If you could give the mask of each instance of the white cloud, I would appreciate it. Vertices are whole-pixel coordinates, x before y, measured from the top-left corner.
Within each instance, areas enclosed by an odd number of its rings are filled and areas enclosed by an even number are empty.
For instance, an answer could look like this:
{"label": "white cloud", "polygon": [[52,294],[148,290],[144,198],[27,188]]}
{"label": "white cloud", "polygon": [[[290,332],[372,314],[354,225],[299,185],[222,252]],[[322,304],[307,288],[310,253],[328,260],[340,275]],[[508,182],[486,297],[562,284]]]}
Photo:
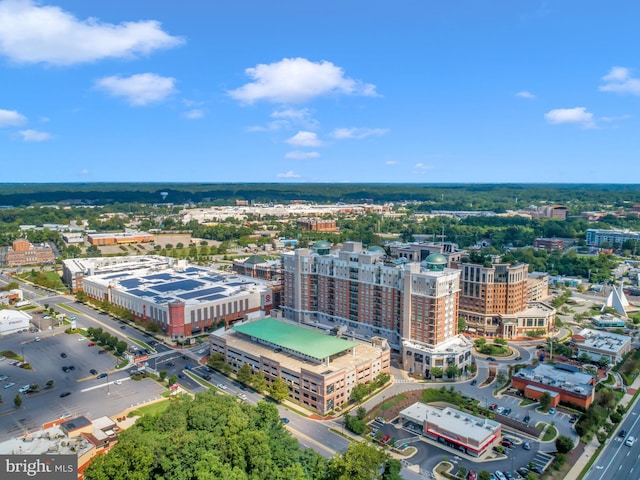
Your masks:
{"label": "white cloud", "polygon": [[285,154],[285,158],[289,159],[302,160],[306,160],[310,159],[319,158],[320,156],[319,152],[292,151]]}
{"label": "white cloud", "polygon": [[270,117],[275,119],[264,126],[254,126],[248,127],[248,131],[254,132],[277,131],[277,130],[290,129],[296,126],[311,130],[318,128],[318,122],[312,117],[309,109],[305,108],[299,109],[287,108],[271,112]]}
{"label": "white cloud", "polygon": [[576,108],[556,109],[551,110],[545,114],[545,118],[549,124],[555,124],[574,123],[580,125],[585,128],[591,128],[595,127],[593,120],[593,113],[587,112],[585,107],[574,107]]}
{"label": "white cloud", "polygon": [[0,3],[0,53],[19,63],[43,63],[55,65],[68,65],[99,60],[106,58],[124,58],[147,54],[161,48],[169,48],[181,44],[183,40],[165,33],[157,21],[124,22],[119,24],[102,23],[94,18],[80,20],[56,6],[45,6],[31,0],[7,0]]}
{"label": "white cloud", "polygon": [[300,178],[300,175],[290,170],[284,173],[279,173],[275,176],[278,178],[290,179],[293,178]]}
{"label": "white cloud", "polygon": [[331,134],[332,137],[338,139],[363,139],[370,136],[379,136],[387,134],[389,129],[377,128],[339,128],[334,130]]}
{"label": "white cloud", "polygon": [[106,91],[112,95],[118,97],[123,97],[132,105],[140,106],[155,102],[162,101],[168,96],[176,92],[174,85],[176,79],[169,77],[164,77],[151,73],[146,73],[142,74],[138,74],[127,77],[111,76],[100,79],[95,83],[97,87]]}
{"label": "white cloud", "polygon": [[50,133],[40,131],[31,129],[22,130],[17,133],[22,137],[23,141],[28,142],[40,142],[50,140],[52,137]]}
{"label": "white cloud", "polygon": [[344,76],[344,71],[339,67],[328,61],[313,62],[301,57],[297,58],[286,58],[272,64],[259,64],[255,67],[246,69],[245,72],[253,81],[228,92],[231,97],[244,103],[250,104],[260,100],[278,103],[301,103],[317,97],[332,94],[376,96],[375,85],[367,84]]}
{"label": "white cloud", "polygon": [[413,169],[413,173],[418,174],[425,174],[428,170],[432,168],[431,166],[419,162],[414,165]]}
{"label": "white cloud", "polygon": [[204,111],[200,109],[193,109],[183,113],[183,117],[191,120],[200,119],[204,117]]}
{"label": "white cloud", "polygon": [[286,140],[286,143],[297,146],[308,147],[314,147],[321,146],[322,142],[318,138],[316,133],[307,131],[299,131],[296,135]]}
{"label": "white cloud", "polygon": [[385,165],[396,165],[400,162],[394,160],[390,160],[385,162]]}
{"label": "white cloud", "polygon": [[521,98],[530,99],[534,99],[537,97],[534,94],[526,90],[515,93],[517,94],[514,95]]}
{"label": "white cloud", "polygon": [[3,127],[19,126],[26,123],[27,119],[25,116],[14,110],[8,110],[0,109],[0,128]]}
{"label": "white cloud", "polygon": [[628,114],[623,114],[625,115],[615,116],[604,116],[599,118],[601,121],[609,123],[625,120],[632,118],[632,116]]}
{"label": "white cloud", "polygon": [[623,94],[627,94],[640,95],[640,79],[633,77],[630,70],[624,67],[613,67],[608,74],[601,78],[606,84],[599,87],[599,91],[611,92]]}
{"label": "white cloud", "polygon": [[79,173],[82,175],[87,175],[89,174],[89,170],[85,168],[86,169],[82,169]]}

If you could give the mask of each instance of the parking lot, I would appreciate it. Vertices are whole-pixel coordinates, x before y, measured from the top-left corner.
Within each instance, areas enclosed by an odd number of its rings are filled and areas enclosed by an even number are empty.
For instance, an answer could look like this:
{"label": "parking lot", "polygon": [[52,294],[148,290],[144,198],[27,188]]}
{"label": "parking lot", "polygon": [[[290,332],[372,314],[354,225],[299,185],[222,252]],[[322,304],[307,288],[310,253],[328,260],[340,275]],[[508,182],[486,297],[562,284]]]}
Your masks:
{"label": "parking lot", "polygon": [[[30,431],[39,429],[43,423],[57,419],[61,415],[86,415],[93,419],[103,415],[114,415],[131,406],[157,397],[165,389],[152,380],[129,381],[126,372],[115,371],[116,358],[109,353],[99,354],[100,346],[88,346],[91,342],[80,335],[52,334],[45,331],[40,333],[21,333],[0,337],[0,351],[11,351],[23,357],[32,366],[31,370],[9,365],[10,358],[0,362],[0,376],[7,376],[0,383],[0,392],[3,402],[0,406],[0,441]],[[21,394],[22,405],[16,409],[13,401],[22,386],[39,384],[39,391]],[[52,388],[45,387],[48,380],[54,380]],[[102,378],[96,378],[105,372],[113,372]],[[35,342],[36,336],[40,337],[41,341]],[[62,371],[67,366],[67,372]],[[8,387],[3,386],[14,383]]]}

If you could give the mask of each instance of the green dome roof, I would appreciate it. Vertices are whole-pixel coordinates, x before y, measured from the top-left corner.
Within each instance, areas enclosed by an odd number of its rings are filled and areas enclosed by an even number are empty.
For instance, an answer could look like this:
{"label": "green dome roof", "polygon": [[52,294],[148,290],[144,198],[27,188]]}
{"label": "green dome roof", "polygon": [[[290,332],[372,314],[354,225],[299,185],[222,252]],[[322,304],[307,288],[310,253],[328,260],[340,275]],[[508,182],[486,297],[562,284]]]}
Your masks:
{"label": "green dome roof", "polygon": [[248,264],[260,264],[268,262],[262,257],[256,254],[255,254],[250,257],[246,259],[243,263]]}
{"label": "green dome roof", "polygon": [[428,256],[425,260],[427,263],[432,264],[446,264],[447,260],[445,256],[441,254],[437,253],[433,253]]}
{"label": "green dome roof", "polygon": [[385,249],[383,247],[376,245],[372,246],[371,246],[366,249],[370,252],[385,253],[386,253]]}
{"label": "green dome roof", "polygon": [[313,244],[313,248],[318,249],[328,249],[331,247],[331,243],[325,240],[318,240]]}

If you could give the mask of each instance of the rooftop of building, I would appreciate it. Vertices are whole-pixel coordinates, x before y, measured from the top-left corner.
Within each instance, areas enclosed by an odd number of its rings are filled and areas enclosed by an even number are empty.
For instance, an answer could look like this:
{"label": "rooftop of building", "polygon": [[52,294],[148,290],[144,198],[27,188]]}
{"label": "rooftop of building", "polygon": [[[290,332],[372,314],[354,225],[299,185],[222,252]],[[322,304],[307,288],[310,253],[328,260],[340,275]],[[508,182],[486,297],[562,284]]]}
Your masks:
{"label": "rooftop of building", "polygon": [[599,330],[594,330],[585,328],[572,337],[579,347],[581,346],[612,353],[616,353],[624,348],[627,344],[631,342],[631,338],[627,336]]}
{"label": "rooftop of building", "polygon": [[4,323],[14,321],[32,320],[32,316],[25,312],[17,310],[9,309],[0,309],[0,323]]}
{"label": "rooftop of building", "polygon": [[402,343],[406,349],[412,349],[420,353],[433,354],[447,354],[456,355],[468,351],[473,345],[471,341],[463,335],[459,334],[442,342],[435,346],[431,346],[405,339]]}
{"label": "rooftop of building", "polygon": [[[303,369],[322,376],[326,376],[341,370],[351,370],[378,358],[381,356],[383,349],[371,343],[359,342],[347,342],[351,346],[346,350],[341,350],[340,354],[332,355],[328,366],[324,363],[303,358],[295,352],[300,352],[304,355],[311,355],[307,348],[311,346],[304,343],[295,345],[294,353],[283,349],[275,349],[273,346],[258,342],[247,335],[233,329],[225,331],[219,330],[211,334],[220,336],[226,339],[227,348],[234,349],[245,352],[258,359],[263,357],[279,363],[282,368],[298,372]],[[335,340],[340,340],[333,337],[310,330],[308,331]],[[355,355],[349,350],[355,346]]]}
{"label": "rooftop of building", "polygon": [[31,454],[35,455],[40,454],[63,454],[76,455],[80,456],[92,449],[95,446],[83,436],[77,436],[70,439],[60,425],[46,429],[34,432],[22,437],[15,437],[0,443],[0,451],[6,454]]}
{"label": "rooftop of building", "polygon": [[474,416],[449,407],[442,409],[429,405],[423,403],[417,402],[403,410],[398,414],[410,420],[417,420],[421,425],[426,419],[430,423],[435,424],[455,436],[467,437],[474,440],[478,443],[482,443],[493,437],[501,425],[497,422],[492,420]]}
{"label": "rooftop of building", "polygon": [[152,234],[146,232],[130,231],[124,232],[100,233],[91,232],[87,235],[91,238],[125,238],[141,236],[151,236]]}
{"label": "rooftop of building", "polygon": [[240,276],[218,271],[210,268],[189,265],[183,262],[179,262],[173,266],[167,266],[135,269],[131,267],[125,270],[89,276],[84,279],[85,285],[90,282],[148,300],[157,304],[162,304],[177,301],[190,305],[233,297],[243,293],[267,288],[268,282],[259,279]]}
{"label": "rooftop of building", "polygon": [[277,320],[268,317],[259,320],[234,326],[234,330],[241,333],[278,346],[310,356],[319,360],[339,354],[356,346],[356,343],[328,335],[290,323]]}
{"label": "rooftop of building", "polygon": [[560,364],[553,365],[541,363],[534,367],[530,366],[522,369],[515,373],[514,376],[543,385],[547,385],[576,393],[585,394],[589,394],[594,387],[590,384],[595,376],[579,371],[575,366]]}

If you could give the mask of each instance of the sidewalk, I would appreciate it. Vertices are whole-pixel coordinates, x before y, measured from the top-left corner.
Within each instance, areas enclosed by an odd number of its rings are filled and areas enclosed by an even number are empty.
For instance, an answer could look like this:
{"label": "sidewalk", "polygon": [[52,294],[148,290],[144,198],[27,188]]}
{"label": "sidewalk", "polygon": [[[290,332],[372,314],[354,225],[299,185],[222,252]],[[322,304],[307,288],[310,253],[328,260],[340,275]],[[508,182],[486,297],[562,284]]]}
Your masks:
{"label": "sidewalk", "polygon": [[[566,475],[565,480],[573,480],[577,479],[582,471],[586,466],[595,453],[599,446],[599,443],[595,437],[590,443],[586,445],[584,452]],[[620,404],[627,406],[632,400],[635,393],[640,387],[640,376],[636,378],[631,386],[627,387],[625,394],[621,400]],[[615,431],[613,433],[615,436]]]}

